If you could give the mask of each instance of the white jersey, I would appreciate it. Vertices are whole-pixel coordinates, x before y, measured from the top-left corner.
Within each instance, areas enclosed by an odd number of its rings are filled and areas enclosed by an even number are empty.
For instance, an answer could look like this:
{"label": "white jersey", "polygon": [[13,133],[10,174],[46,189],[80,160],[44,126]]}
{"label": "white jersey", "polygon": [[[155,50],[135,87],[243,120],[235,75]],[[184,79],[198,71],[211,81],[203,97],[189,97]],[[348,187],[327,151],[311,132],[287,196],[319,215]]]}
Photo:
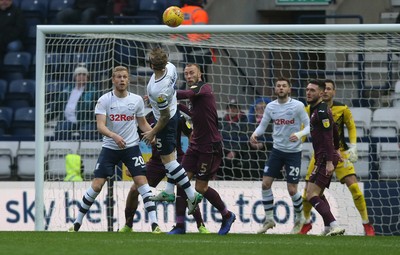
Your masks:
{"label": "white jersey", "polygon": [[[145,115],[143,99],[138,95],[128,92],[127,96],[123,98],[115,97],[113,90],[101,96],[98,100],[95,109],[95,114],[99,114],[106,115],[106,125],[108,129],[124,138],[127,148],[139,145],[140,138],[138,134],[136,117],[144,117]],[[115,150],[121,150],[112,138],[104,136],[103,139],[103,147]]]}
{"label": "white jersey", "polygon": [[147,88],[147,94],[156,120],[160,119],[160,111],[165,109],[169,106],[170,114],[171,119],[175,114],[177,110],[176,84],[177,80],[177,74],[176,67],[172,63],[168,62],[166,66],[166,70],[163,76],[159,79],[155,81],[155,74],[152,75],[148,83]]}
{"label": "white jersey", "polygon": [[260,125],[256,128],[255,133],[258,136],[263,135],[270,121],[273,120],[273,132],[272,136],[273,140],[273,147],[281,151],[290,153],[293,152],[298,152],[302,150],[302,142],[300,138],[297,142],[291,142],[289,139],[290,135],[300,131],[303,123],[304,127],[309,126],[310,121],[303,103],[295,99],[290,98],[286,103],[282,104],[275,100],[267,104]]}

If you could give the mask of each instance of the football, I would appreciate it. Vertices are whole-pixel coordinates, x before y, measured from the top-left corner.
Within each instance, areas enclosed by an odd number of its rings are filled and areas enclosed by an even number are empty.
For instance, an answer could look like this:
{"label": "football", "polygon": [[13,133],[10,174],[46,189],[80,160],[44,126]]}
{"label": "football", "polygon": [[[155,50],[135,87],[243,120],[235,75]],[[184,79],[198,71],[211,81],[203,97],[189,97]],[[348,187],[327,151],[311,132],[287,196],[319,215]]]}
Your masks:
{"label": "football", "polygon": [[178,27],[183,21],[184,17],[182,12],[180,8],[176,6],[170,6],[164,11],[163,16],[163,23],[168,26],[171,27]]}

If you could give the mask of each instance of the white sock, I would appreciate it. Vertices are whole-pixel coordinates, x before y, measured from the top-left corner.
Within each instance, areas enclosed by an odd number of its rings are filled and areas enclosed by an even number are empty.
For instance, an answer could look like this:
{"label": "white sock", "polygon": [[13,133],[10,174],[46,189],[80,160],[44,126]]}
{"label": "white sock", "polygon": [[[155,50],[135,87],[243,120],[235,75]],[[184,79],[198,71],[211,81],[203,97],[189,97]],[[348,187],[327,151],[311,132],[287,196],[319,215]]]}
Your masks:
{"label": "white sock", "polygon": [[86,214],[89,209],[95,200],[99,193],[100,192],[95,192],[91,186],[90,186],[86,192],[84,196],[84,200],[83,198],[81,202],[80,201],[81,209],[79,209],[77,217],[74,223],[78,223],[82,225],[83,218]]}
{"label": "white sock", "polygon": [[165,167],[170,175],[171,175],[171,179],[176,180],[181,180],[177,182],[184,190],[187,196],[190,201],[194,201],[195,197],[195,191],[193,187],[191,185],[189,179],[186,174],[185,169],[175,160],[174,160],[164,165],[166,166]]}

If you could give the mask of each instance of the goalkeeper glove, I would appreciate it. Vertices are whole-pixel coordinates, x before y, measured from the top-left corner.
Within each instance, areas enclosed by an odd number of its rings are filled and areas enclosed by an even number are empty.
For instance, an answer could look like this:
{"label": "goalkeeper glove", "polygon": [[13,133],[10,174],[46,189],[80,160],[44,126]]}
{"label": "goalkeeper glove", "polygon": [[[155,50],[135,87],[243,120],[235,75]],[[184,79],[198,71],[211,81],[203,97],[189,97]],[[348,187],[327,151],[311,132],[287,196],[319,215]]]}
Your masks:
{"label": "goalkeeper glove", "polygon": [[348,160],[353,163],[357,162],[358,158],[357,148],[356,144],[350,144],[348,149],[347,152],[349,156],[348,155]]}

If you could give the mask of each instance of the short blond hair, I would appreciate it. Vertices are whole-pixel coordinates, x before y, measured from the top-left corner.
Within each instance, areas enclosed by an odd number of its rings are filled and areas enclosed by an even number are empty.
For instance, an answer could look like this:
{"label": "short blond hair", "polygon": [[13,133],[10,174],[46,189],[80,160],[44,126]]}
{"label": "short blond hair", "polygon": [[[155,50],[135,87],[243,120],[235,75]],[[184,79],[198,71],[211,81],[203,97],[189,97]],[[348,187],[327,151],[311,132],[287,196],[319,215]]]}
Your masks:
{"label": "short blond hair", "polygon": [[189,67],[194,66],[201,72],[201,70],[200,66],[196,63],[187,63],[185,67]]}
{"label": "short blond hair", "polygon": [[163,70],[167,64],[168,62],[168,54],[161,48],[156,48],[152,49],[149,55],[149,61],[152,67],[152,69],[157,70]]}
{"label": "short blond hair", "polygon": [[129,71],[127,67],[123,66],[116,66],[113,70],[112,78],[113,77],[114,77],[116,72],[118,72],[125,71],[129,73]]}

